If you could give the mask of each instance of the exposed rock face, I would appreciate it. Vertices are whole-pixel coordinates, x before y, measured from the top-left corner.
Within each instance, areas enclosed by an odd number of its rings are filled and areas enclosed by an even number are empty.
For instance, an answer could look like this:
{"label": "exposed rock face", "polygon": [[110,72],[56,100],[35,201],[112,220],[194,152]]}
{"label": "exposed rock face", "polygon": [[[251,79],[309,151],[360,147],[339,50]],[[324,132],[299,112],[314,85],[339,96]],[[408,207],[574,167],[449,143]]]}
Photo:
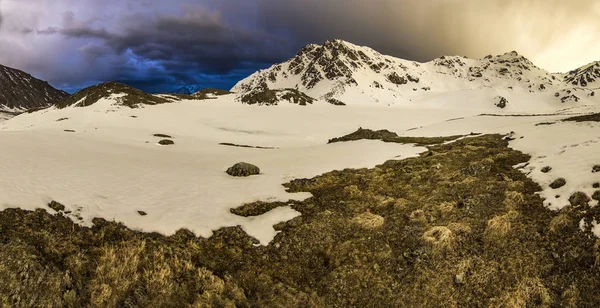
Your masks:
{"label": "exposed rock face", "polygon": [[265,83],[259,87],[250,91],[243,95],[240,99],[242,103],[252,105],[278,105],[282,101],[303,106],[310,104],[317,100],[296,89],[290,89],[290,88],[274,90],[269,89],[267,85]]}
{"label": "exposed rock face", "polygon": [[240,162],[227,169],[226,173],[232,176],[239,177],[245,177],[253,175],[257,175],[260,174],[260,169],[256,166],[248,163],[242,162]]}
{"label": "exposed rock face", "polygon": [[124,84],[116,82],[106,82],[81,90],[70,97],[61,101],[55,105],[59,108],[65,108],[70,106],[79,107],[84,107],[92,105],[103,99],[110,98],[114,96],[119,96],[115,98],[114,97],[115,103],[132,108],[137,108],[143,105],[154,105],[170,102],[167,99],[154,95],[149,94]]}
{"label": "exposed rock face", "polygon": [[70,95],[63,91],[57,90],[46,82],[35,78],[25,72],[0,65],[0,111],[2,108],[28,110],[35,108],[40,108],[47,107]]}
{"label": "exposed rock face", "polygon": [[582,67],[569,72],[564,78],[565,82],[574,86],[580,86],[584,87],[588,86],[588,84],[596,82],[600,77],[600,62],[594,62]]}

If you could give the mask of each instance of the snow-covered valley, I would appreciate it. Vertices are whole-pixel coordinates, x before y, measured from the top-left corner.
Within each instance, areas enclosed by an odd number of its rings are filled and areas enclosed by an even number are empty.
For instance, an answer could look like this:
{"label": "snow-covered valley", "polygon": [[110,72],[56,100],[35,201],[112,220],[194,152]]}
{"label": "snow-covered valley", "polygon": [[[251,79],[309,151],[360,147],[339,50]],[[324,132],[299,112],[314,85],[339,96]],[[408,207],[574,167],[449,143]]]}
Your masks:
{"label": "snow-covered valley", "polygon": [[[600,173],[592,172],[600,146],[599,122],[561,122],[566,118],[600,111],[600,96],[595,96],[593,85],[594,70],[586,68],[566,74],[550,74],[534,66],[530,61],[514,52],[478,60],[459,57],[445,57],[421,64],[382,55],[371,49],[336,40],[322,45],[309,45],[291,60],[248,77],[233,88],[237,93],[210,90],[200,95],[151,95],[118,83],[107,83],[88,88],[49,108],[17,115],[6,113],[0,116],[0,209],[15,207],[27,209],[44,208],[53,200],[65,205],[68,216],[78,223],[90,226],[94,217],[117,221],[137,230],[172,234],[184,227],[205,238],[218,228],[238,225],[265,245],[276,235],[273,225],[296,217],[300,213],[288,207],[279,207],[264,215],[246,218],[231,214],[230,209],[256,201],[274,201],[303,200],[311,196],[307,193],[288,194],[282,185],[294,179],[314,177],[329,171],[350,168],[371,168],[388,160],[414,157],[428,149],[410,144],[385,143],[375,139],[329,144],[327,140],[349,134],[361,128],[390,130],[401,136],[461,136],[473,133],[507,135],[511,147],[532,156],[530,163],[518,167],[541,186],[545,206],[556,210],[568,205],[570,196],[580,191],[592,196]],[[253,163],[261,169],[261,175],[241,179],[228,176],[224,170],[238,162]],[[551,188],[550,184],[561,177],[567,182],[560,187]],[[161,146],[157,134],[175,143]]]}
{"label": "snow-covered valley", "polygon": [[[335,106],[324,103],[311,106],[284,105],[275,107],[250,106],[239,104],[232,95],[201,101],[191,100],[134,109],[116,104],[117,95],[86,107],[53,108],[18,116],[0,124],[0,173],[0,204],[2,208],[18,207],[26,209],[43,208],[52,200],[63,203],[74,221],[88,226],[95,217],[122,222],[129,227],[144,231],[171,234],[184,227],[200,236],[209,237],[217,228],[240,225],[250,235],[266,244],[276,235],[273,224],[293,218],[300,213],[283,206],[261,216],[245,218],[230,213],[229,209],[254,201],[285,201],[310,197],[307,193],[287,194],[282,184],[297,178],[309,178],[332,170],[372,167],[387,160],[412,157],[427,149],[407,144],[386,143],[372,140],[327,144],[328,139],[348,134],[359,128],[388,129],[402,136],[443,136],[482,133],[511,135],[510,147],[532,155],[532,161],[522,169],[544,189],[541,194],[549,208],[558,209],[568,204],[569,195],[577,191],[594,193],[593,183],[600,181],[600,173],[591,173],[600,145],[598,123],[559,122],[563,118],[596,110],[594,105],[580,105],[559,111],[550,104],[541,111],[555,115],[512,116],[508,111],[501,116],[481,115],[496,111],[494,105],[461,109],[458,102],[478,93],[460,92],[448,94],[445,103],[442,96],[427,97],[418,108],[402,106]],[[241,179],[228,176],[224,170],[241,160],[261,167],[261,175]],[[165,134],[172,137],[175,145],[161,146],[154,134]],[[556,191],[547,186],[558,177],[564,177],[568,183]],[[220,143],[266,147],[266,149],[229,146]],[[540,169],[548,164],[553,172],[543,174]],[[544,100],[532,100],[531,105],[543,106]]]}

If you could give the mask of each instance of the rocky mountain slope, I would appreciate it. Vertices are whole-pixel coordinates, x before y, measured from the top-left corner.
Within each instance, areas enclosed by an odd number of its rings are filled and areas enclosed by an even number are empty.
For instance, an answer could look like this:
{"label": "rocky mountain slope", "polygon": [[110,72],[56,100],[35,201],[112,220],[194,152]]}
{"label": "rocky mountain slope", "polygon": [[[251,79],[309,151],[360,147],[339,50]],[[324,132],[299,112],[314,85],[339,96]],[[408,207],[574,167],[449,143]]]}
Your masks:
{"label": "rocky mountain slope", "polygon": [[[248,102],[247,94],[257,97],[257,92],[264,92],[268,90],[294,89],[316,99],[321,99],[333,103],[368,104],[374,102],[389,104],[408,102],[414,98],[432,93],[487,89],[498,89],[529,93],[541,93],[575,87],[591,87],[600,74],[600,64],[594,63],[566,74],[556,74],[550,73],[536,66],[529,60],[515,51],[495,56],[489,55],[482,59],[471,59],[459,56],[446,56],[424,63],[415,62],[384,55],[370,48],[359,46],[340,40],[332,40],[320,45],[311,44],[305,47],[293,58],[283,63],[274,65],[268,69],[257,72],[235,85],[231,91],[240,93],[241,101]],[[265,102],[255,101],[260,104]]]}
{"label": "rocky mountain slope", "polygon": [[4,110],[21,111],[35,108],[46,107],[56,102],[69,96],[69,94],[63,91],[57,90],[46,82],[35,78],[25,72],[0,65],[0,110]]}
{"label": "rocky mountain slope", "polygon": [[596,61],[569,72],[565,77],[565,82],[566,82],[575,86],[579,86],[584,87],[593,86],[597,87],[600,86],[597,82],[598,79],[600,79],[600,62]]}

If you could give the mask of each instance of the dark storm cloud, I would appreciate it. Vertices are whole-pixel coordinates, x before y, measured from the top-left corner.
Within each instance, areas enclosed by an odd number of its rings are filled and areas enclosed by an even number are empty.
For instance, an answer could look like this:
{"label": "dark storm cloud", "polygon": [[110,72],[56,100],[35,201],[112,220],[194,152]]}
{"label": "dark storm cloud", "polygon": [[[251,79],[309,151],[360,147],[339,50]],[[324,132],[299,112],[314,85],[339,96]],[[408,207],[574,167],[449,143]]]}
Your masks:
{"label": "dark storm cloud", "polygon": [[[248,69],[254,70],[275,62],[282,61],[294,51],[288,41],[255,29],[247,29],[226,24],[218,13],[209,11],[200,7],[190,7],[181,15],[170,14],[149,16],[141,14],[123,16],[119,21],[120,28],[112,31],[92,24],[77,21],[76,16],[70,15],[62,28],[50,28],[38,31],[38,34],[52,35],[59,34],[72,39],[84,39],[91,40],[95,43],[79,48],[81,52],[91,55],[91,59],[98,59],[103,57],[129,53],[135,56],[135,61],[155,63],[163,68],[164,72],[155,72],[169,75],[167,80],[181,84],[199,82],[195,75],[226,74],[249,65]],[[122,79],[124,71],[122,67],[115,67],[114,78]]]}
{"label": "dark storm cloud", "polygon": [[339,38],[361,45],[367,45],[387,54],[411,60],[426,61],[446,54],[476,57],[516,50],[528,57],[541,67],[555,71],[564,71],[597,59],[600,49],[600,2],[589,0],[289,0],[174,0],[170,1],[152,0],[0,0],[0,43],[3,49],[0,53],[0,62],[29,71],[56,84],[70,89],[108,80],[129,81],[148,90],[173,88],[184,84],[195,83],[227,87],[256,70],[290,58],[304,45]]}

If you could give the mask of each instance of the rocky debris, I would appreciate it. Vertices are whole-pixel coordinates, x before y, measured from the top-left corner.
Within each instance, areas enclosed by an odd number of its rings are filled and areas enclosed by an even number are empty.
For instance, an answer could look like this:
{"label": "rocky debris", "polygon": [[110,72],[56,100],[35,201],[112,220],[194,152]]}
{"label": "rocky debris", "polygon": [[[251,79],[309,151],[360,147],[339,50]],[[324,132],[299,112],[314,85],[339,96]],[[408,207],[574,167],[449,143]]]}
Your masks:
{"label": "rocky debris", "polygon": [[406,76],[409,81],[415,83],[419,83],[420,79],[417,77],[415,77],[413,76],[409,74]]}
{"label": "rocky debris", "polygon": [[550,187],[553,189],[557,189],[566,185],[566,180],[563,178],[558,178],[550,184]]}
{"label": "rocky debris", "polygon": [[132,108],[138,108],[144,105],[153,105],[171,102],[164,98],[146,93],[142,91],[121,83],[115,82],[108,82],[89,87],[80,91],[69,97],[56,103],[56,108],[65,108],[70,106],[77,107],[84,107],[92,105],[102,99],[112,97],[110,96],[119,94],[123,96],[115,98],[118,105],[126,106]]}
{"label": "rocky debris", "polygon": [[466,65],[467,64],[463,61],[462,61],[460,57],[444,56],[434,60],[434,65],[444,67],[448,69],[452,69],[458,67],[462,67]]}
{"label": "rocky debris", "polygon": [[496,104],[495,102],[495,106],[502,109],[506,107],[508,103],[508,101],[505,97],[499,96],[498,95],[495,99],[499,101]]}
{"label": "rocky debris", "polygon": [[541,171],[543,173],[547,173],[551,171],[552,169],[552,167],[548,166],[546,166],[542,168]]}
{"label": "rocky debris", "polygon": [[326,101],[330,104],[338,106],[345,106],[346,104],[339,100],[334,98],[327,98]]}
{"label": "rocky debris", "polygon": [[577,102],[581,99],[579,97],[573,94],[566,96],[561,98],[561,102],[564,103],[571,101]]}
{"label": "rocky debris", "polygon": [[172,140],[168,139],[163,139],[158,142],[159,145],[164,145],[162,146],[169,145],[173,145],[176,143]]}
{"label": "rocky debris", "polygon": [[[600,190],[596,191],[592,194],[592,199],[598,201],[600,201]],[[597,188],[599,188],[600,186],[600,184],[598,187],[594,187]]]}
{"label": "rocky debris", "polygon": [[240,99],[242,103],[250,105],[265,105],[269,106],[273,105],[277,105],[282,101],[287,101],[287,102],[303,106],[314,103],[317,100],[298,90],[289,88],[283,89],[270,89],[265,82],[261,86],[241,96]]}
{"label": "rocky debris", "polygon": [[62,204],[58,202],[54,201],[52,201],[48,204],[48,208],[49,207],[54,210],[58,212],[64,211],[66,207]]}
{"label": "rocky debris", "polygon": [[592,172],[593,173],[600,172],[600,165],[595,165],[594,167],[593,165]]}
{"label": "rocky debris", "polygon": [[165,138],[174,138],[171,136],[166,134],[156,133],[158,134],[153,134],[154,137]]}
{"label": "rocky debris", "polygon": [[482,72],[483,72],[483,68],[482,67],[474,66],[475,67],[470,67],[469,70],[471,76],[476,78],[480,78],[483,77]]}
{"label": "rocky debris", "polygon": [[600,188],[600,183],[597,182],[593,184],[592,187],[595,188]]}
{"label": "rocky debris", "polygon": [[136,212],[141,216],[147,216],[147,213],[144,211],[139,210],[139,211]]}
{"label": "rocky debris", "polygon": [[256,166],[248,163],[242,162],[238,163],[237,163],[231,167],[226,170],[226,173],[232,176],[239,177],[245,177],[253,175],[257,175],[260,174],[260,169]]}
{"label": "rocky debris", "polygon": [[56,89],[46,82],[35,78],[29,74],[19,70],[0,65],[0,107],[6,107],[10,109],[15,109],[28,110],[38,108],[44,108],[50,106],[59,101],[69,96],[66,92]]}
{"label": "rocky debris", "polygon": [[394,84],[399,85],[403,85],[408,83],[408,80],[405,78],[400,76],[395,72],[392,73],[386,76],[388,80],[389,81]]}

